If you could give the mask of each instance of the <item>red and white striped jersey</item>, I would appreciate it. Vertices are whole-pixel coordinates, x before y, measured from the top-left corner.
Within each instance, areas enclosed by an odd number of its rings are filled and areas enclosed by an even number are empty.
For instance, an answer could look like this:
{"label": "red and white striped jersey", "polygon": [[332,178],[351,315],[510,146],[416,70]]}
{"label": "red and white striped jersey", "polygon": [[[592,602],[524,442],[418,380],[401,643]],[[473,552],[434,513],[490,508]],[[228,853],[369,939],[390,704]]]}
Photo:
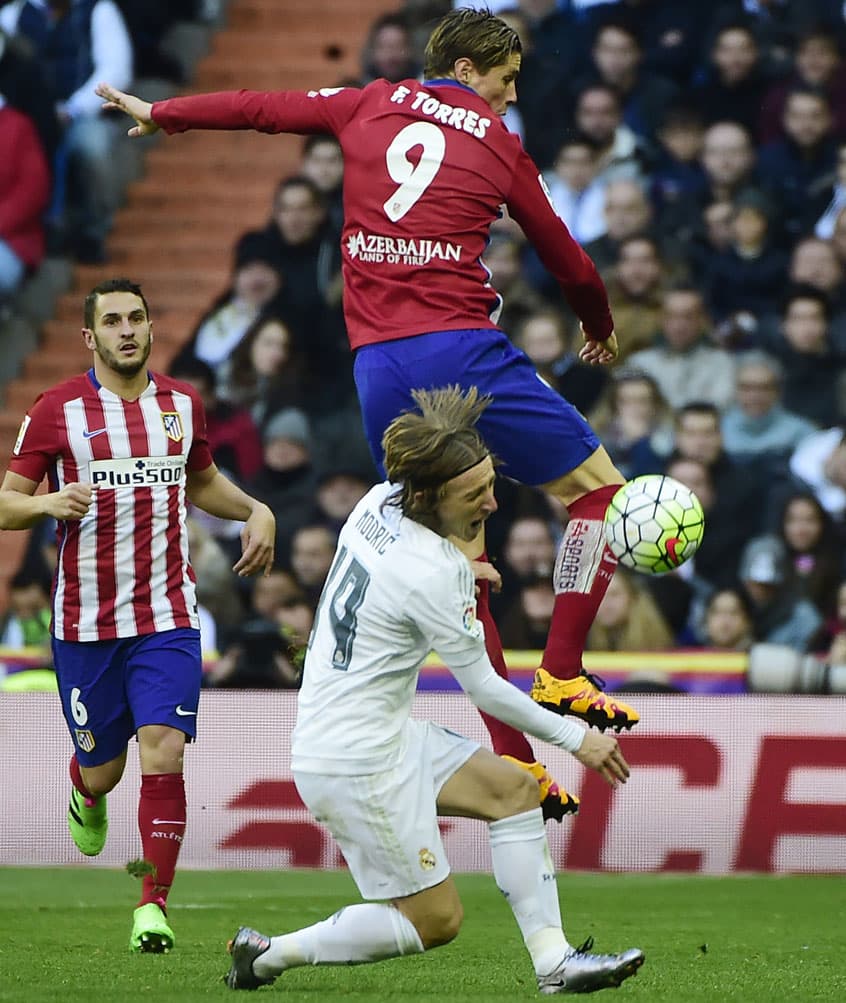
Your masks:
{"label": "red and white striped jersey", "polygon": [[51,491],[73,482],[89,482],[95,487],[93,503],[83,520],[58,523],[58,559],[53,598],[53,635],[67,641],[97,641],[142,635],[183,627],[198,627],[194,575],[190,565],[186,524],[186,473],[208,468],[213,462],[206,439],[205,415],[198,395],[186,384],[152,372],[148,386],[137,400],[127,401],[100,385],[92,369],[41,394],[23,420],[8,470],[37,482],[48,474]]}

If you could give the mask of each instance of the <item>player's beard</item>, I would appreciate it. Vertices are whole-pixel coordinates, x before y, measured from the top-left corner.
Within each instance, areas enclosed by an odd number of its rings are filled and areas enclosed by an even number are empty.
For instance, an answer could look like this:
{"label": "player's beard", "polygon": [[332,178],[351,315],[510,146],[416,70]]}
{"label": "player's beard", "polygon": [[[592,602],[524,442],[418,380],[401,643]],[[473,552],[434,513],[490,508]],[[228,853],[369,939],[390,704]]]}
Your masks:
{"label": "player's beard", "polygon": [[[145,344],[141,345],[141,359],[133,358],[130,362],[121,358],[119,352],[114,352],[107,348],[95,334],[94,337],[97,354],[109,369],[121,376],[131,378],[138,374],[145,366],[151,352],[151,339],[148,332]],[[138,344],[141,339],[134,339]]]}

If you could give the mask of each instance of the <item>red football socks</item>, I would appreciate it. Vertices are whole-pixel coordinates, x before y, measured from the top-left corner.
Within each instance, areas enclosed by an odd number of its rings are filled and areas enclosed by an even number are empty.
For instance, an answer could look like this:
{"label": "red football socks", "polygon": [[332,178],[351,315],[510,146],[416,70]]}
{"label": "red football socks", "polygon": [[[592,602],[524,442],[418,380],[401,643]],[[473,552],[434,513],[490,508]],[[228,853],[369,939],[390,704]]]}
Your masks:
{"label": "red football socks", "polygon": [[584,495],[569,506],[570,519],[559,548],[553,575],[555,603],[542,665],[553,676],[560,679],[575,678],[582,669],[582,656],[589,630],[618,562],[604,541],[604,514],[619,485],[608,485]]}
{"label": "red football socks", "polygon": [[[490,736],[494,752],[498,755],[507,755],[523,762],[531,763],[535,761],[534,752],[523,734],[512,727],[485,713],[480,711],[483,720]],[[508,680],[508,671],[504,658],[501,640],[489,607],[490,583],[486,581],[477,581],[478,590],[476,617],[483,625],[486,651],[497,674],[503,678]],[[487,562],[487,554],[482,554],[478,560]]]}
{"label": "red football socks", "polygon": [[152,873],[144,876],[142,884],[142,895],[138,906],[153,902],[165,909],[167,897],[174,878],[177,860],[185,832],[186,816],[186,802],[183,776],[179,774],[151,774],[142,776],[138,813],[138,822],[141,838],[144,860],[154,868]]}
{"label": "red football socks", "polygon": [[74,752],[69,763],[69,773],[72,784],[77,791],[86,799],[92,801],[96,800],[86,786],[81,774],[81,769],[75,753]]}

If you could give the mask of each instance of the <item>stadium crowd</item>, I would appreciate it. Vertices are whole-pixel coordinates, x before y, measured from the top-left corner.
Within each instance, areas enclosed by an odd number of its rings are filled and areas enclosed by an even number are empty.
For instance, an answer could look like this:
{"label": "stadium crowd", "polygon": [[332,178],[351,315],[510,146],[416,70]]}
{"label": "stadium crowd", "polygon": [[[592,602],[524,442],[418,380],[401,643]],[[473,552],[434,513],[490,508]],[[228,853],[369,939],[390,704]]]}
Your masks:
{"label": "stadium crowd", "polygon": [[[621,355],[613,367],[586,366],[578,360],[578,323],[516,224],[505,217],[495,224],[485,261],[504,304],[500,324],[548,382],[587,416],[617,466],[628,477],[662,471],[695,489],[706,512],[707,534],[697,557],[669,576],[647,578],[618,571],[588,640],[592,650],[655,650],[698,646],[736,652],[762,640],[839,657],[846,646],[846,423],[846,10],[840,0],[513,0],[489,4],[520,33],[524,52],[516,102],[505,119],[542,171],[555,210],[598,266],[609,293]],[[198,320],[169,373],[195,386],[207,407],[210,446],[216,464],[277,515],[277,570],[248,585],[229,571],[239,552],[238,526],[194,512],[190,527],[206,651],[220,653],[205,676],[208,686],[297,686],[296,650],[305,642],[341,524],[378,476],[362,434],[341,307],[340,244],[344,158],[333,136],[306,138],[297,174],[279,179],[264,229],[244,233],[232,250],[231,284]],[[8,180],[0,186],[0,303],[40,264],[48,237],[75,260],[102,263],[114,196],[93,171],[118,126],[101,112],[90,81],[107,78],[120,88],[140,71],[182,79],[159,43],[175,17],[200,18],[208,5],[99,0],[30,0],[0,4],[0,138]],[[488,522],[488,551],[504,580],[492,603],[506,648],[543,648],[553,606],[552,567],[565,513],[540,492],[500,479],[499,510]],[[325,81],[349,86],[418,76],[430,21],[454,5],[447,0],[410,0],[372,25],[357,80]],[[34,643],[46,636],[52,535],[45,526],[14,580],[2,644]],[[123,25],[124,67],[98,65],[97,30]],[[87,65],[67,59],[81,34],[89,40]]]}

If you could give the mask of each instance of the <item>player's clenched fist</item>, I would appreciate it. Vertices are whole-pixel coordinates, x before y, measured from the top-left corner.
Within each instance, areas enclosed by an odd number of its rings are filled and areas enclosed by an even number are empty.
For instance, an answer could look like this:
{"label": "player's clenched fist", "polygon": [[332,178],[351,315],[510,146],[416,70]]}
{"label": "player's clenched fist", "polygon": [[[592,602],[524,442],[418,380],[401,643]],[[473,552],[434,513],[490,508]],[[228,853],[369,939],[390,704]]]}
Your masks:
{"label": "player's clenched fist", "polygon": [[616,738],[592,731],[586,731],[581,747],[573,754],[578,761],[600,773],[610,786],[615,787],[619,783],[625,783],[630,774],[630,768],[624,757]]}
{"label": "player's clenched fist", "polygon": [[66,485],[60,490],[45,496],[45,508],[47,514],[58,520],[78,520],[83,518],[87,513],[93,499],[93,489],[89,483],[74,482]]}

